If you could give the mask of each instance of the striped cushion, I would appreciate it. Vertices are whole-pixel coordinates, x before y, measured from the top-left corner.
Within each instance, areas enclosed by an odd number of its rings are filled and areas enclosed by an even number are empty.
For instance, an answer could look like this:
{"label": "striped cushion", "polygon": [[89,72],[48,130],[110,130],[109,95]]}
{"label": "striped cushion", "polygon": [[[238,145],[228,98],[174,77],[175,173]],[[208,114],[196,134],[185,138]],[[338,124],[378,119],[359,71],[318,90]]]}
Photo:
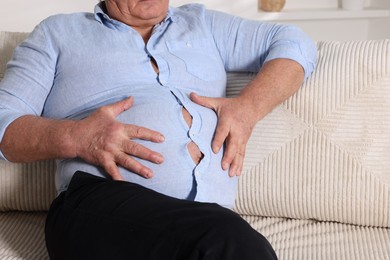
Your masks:
{"label": "striped cushion", "polygon": [[24,259],[29,260],[42,260],[49,259],[45,245],[44,232],[44,226],[46,215],[45,213],[22,213],[10,212],[8,213],[0,213],[0,259],[15,260],[20,260]]}
{"label": "striped cushion", "polygon": [[[390,62],[390,40],[350,42],[323,42],[318,44],[319,62],[316,71],[299,92],[278,107],[257,125],[247,147],[244,176],[240,179],[239,194],[235,208],[239,214],[304,219],[313,219],[379,227],[390,227]],[[249,79],[245,74],[230,75],[229,95],[235,95]]]}
{"label": "striped cushion", "polygon": [[33,163],[19,164],[15,164],[3,161],[0,161],[0,211],[11,211],[15,210],[22,211],[43,211],[48,210],[52,200],[56,195],[56,191],[54,185],[54,181],[55,161],[45,161]]}
{"label": "striped cushion", "polygon": [[386,260],[390,259],[390,248],[389,244],[390,238],[390,229],[384,228],[365,227],[331,222],[320,222],[312,220],[302,220],[278,218],[267,218],[252,216],[243,216],[252,226],[266,237],[273,246],[280,260],[304,260],[308,259],[317,260],[372,260]]}

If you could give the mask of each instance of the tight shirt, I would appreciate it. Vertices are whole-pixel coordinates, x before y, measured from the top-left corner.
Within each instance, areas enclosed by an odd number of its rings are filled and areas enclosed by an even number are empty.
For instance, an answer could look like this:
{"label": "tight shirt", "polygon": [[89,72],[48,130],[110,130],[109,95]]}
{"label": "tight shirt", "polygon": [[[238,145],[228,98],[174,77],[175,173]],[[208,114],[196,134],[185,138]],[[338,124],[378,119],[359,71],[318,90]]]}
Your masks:
{"label": "tight shirt", "polygon": [[[47,18],[38,25],[25,41],[16,48],[0,86],[0,139],[9,123],[23,115],[37,115],[49,118],[78,120],[84,118],[99,107],[133,96],[135,105],[118,116],[118,120],[124,123],[142,126],[161,132],[166,138],[163,143],[135,140],[145,146],[162,154],[166,160],[159,165],[136,159],[153,170],[154,178],[146,179],[124,168],[119,168],[126,181],[136,183],[173,197],[206,202],[214,202],[229,208],[233,208],[238,178],[230,176],[220,167],[224,149],[217,154],[212,153],[211,144],[217,123],[217,117],[214,111],[194,103],[188,98],[191,92],[210,97],[225,97],[226,72],[233,71],[257,72],[265,62],[278,58],[292,59],[301,64],[307,77],[315,67],[316,53],[315,45],[301,30],[292,26],[271,24],[247,20],[207,9],[203,5],[191,4],[176,8],[170,7],[166,18],[154,28],[150,40],[145,44],[141,36],[129,26],[111,18],[105,13],[104,3],[98,3],[94,13],[61,14]],[[91,165],[78,158],[57,160],[56,185],[58,192],[65,191],[74,173],[79,170],[103,177],[109,177],[101,168]],[[199,164],[194,164],[186,145],[193,141],[204,155]],[[181,112],[184,107],[192,117],[192,124],[188,127]],[[158,74],[154,70],[150,60],[155,61],[158,67]]]}

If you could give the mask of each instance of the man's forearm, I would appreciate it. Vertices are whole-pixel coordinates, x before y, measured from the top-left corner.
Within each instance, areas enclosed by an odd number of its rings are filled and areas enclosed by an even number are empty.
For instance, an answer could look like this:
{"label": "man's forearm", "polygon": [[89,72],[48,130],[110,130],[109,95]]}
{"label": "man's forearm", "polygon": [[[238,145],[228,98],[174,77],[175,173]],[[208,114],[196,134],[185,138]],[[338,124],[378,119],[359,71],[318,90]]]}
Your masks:
{"label": "man's forearm", "polygon": [[72,158],[76,156],[74,146],[71,139],[70,140],[69,132],[75,123],[75,121],[65,120],[52,120],[35,116],[26,115],[17,119],[8,126],[0,145],[1,151],[8,160],[14,162],[28,162],[56,158]]}
{"label": "man's forearm", "polygon": [[262,68],[256,76],[242,91],[239,96],[239,99],[242,99],[245,104],[251,106],[247,107],[248,111],[253,114],[257,121],[261,120],[265,116],[270,112],[279,104],[295,93],[303,83],[304,77],[304,71],[301,65],[293,60],[285,59],[277,59],[266,62]]}

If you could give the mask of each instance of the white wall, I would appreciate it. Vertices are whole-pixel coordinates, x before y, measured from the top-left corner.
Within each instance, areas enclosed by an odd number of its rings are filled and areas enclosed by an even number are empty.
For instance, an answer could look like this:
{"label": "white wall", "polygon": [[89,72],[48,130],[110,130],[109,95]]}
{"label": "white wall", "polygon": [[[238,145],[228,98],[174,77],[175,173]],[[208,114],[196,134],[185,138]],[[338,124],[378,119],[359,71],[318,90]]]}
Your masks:
{"label": "white wall", "polygon": [[[375,19],[370,21],[369,27],[368,38],[371,39],[384,39],[382,38],[390,39],[390,17],[386,17],[388,18]],[[390,9],[390,0],[371,0],[372,3],[371,3],[373,7],[378,7],[383,8]]]}
{"label": "white wall", "polygon": [[[390,19],[355,18],[351,19],[338,19],[316,20],[279,20],[275,22],[295,24],[300,27],[315,40],[359,40],[385,38],[390,38]],[[341,6],[341,0],[286,0],[285,11],[298,11],[303,9],[315,12],[320,9],[335,9]],[[241,10],[250,9],[257,9],[257,0],[202,0],[197,2],[205,3],[208,7],[232,13],[246,13]],[[375,7],[379,9],[390,8],[390,0],[364,0],[364,4],[366,8]],[[174,4],[184,4],[194,1],[188,0],[170,0]]]}
{"label": "white wall", "polygon": [[28,32],[32,30],[36,24],[48,16],[58,13],[64,13],[84,11],[93,11],[93,7],[99,0],[1,0],[0,11],[0,31],[24,31]]}
{"label": "white wall", "polygon": [[[57,13],[64,13],[84,11],[92,12],[94,7],[98,0],[1,0],[0,17],[0,31],[31,31],[37,23],[48,16]],[[381,19],[352,19],[297,21],[277,21],[279,22],[292,23],[298,25],[316,40],[344,40],[390,38],[390,18]],[[257,0],[171,0],[171,5],[175,6],[191,2],[197,2],[205,4],[210,8],[224,11],[232,13],[243,13],[242,10],[257,10]],[[339,0],[287,0],[285,10],[300,9],[336,8],[339,4]],[[365,0],[367,7],[371,5],[377,7],[390,9],[390,0]]]}

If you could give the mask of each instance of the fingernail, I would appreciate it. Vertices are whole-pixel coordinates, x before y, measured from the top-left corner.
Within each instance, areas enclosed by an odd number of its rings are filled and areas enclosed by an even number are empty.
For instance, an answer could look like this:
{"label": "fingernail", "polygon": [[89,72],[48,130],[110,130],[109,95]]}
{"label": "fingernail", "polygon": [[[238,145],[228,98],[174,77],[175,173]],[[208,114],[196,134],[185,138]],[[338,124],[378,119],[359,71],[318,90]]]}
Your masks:
{"label": "fingernail", "polygon": [[213,146],[213,148],[212,149],[215,154],[217,154],[219,152],[220,148],[219,146]]}
{"label": "fingernail", "polygon": [[128,101],[130,102],[126,103],[125,108],[124,106],[124,110],[126,110],[130,108],[131,107],[132,97],[128,97],[127,100]]}
{"label": "fingernail", "polygon": [[155,163],[159,164],[163,162],[164,160],[164,158],[160,155],[154,155],[153,158]]}
{"label": "fingernail", "polygon": [[148,179],[153,177],[153,172],[149,169],[143,169],[142,171],[141,169],[141,174],[146,178]]}
{"label": "fingernail", "polygon": [[237,177],[241,175],[240,171],[236,169],[230,172],[230,177],[234,177],[237,176]]}
{"label": "fingernail", "polygon": [[227,170],[229,168],[229,164],[227,162],[223,162],[222,166],[223,170]]}
{"label": "fingernail", "polygon": [[161,142],[165,141],[165,137],[161,135],[161,136],[158,137],[158,141]]}

